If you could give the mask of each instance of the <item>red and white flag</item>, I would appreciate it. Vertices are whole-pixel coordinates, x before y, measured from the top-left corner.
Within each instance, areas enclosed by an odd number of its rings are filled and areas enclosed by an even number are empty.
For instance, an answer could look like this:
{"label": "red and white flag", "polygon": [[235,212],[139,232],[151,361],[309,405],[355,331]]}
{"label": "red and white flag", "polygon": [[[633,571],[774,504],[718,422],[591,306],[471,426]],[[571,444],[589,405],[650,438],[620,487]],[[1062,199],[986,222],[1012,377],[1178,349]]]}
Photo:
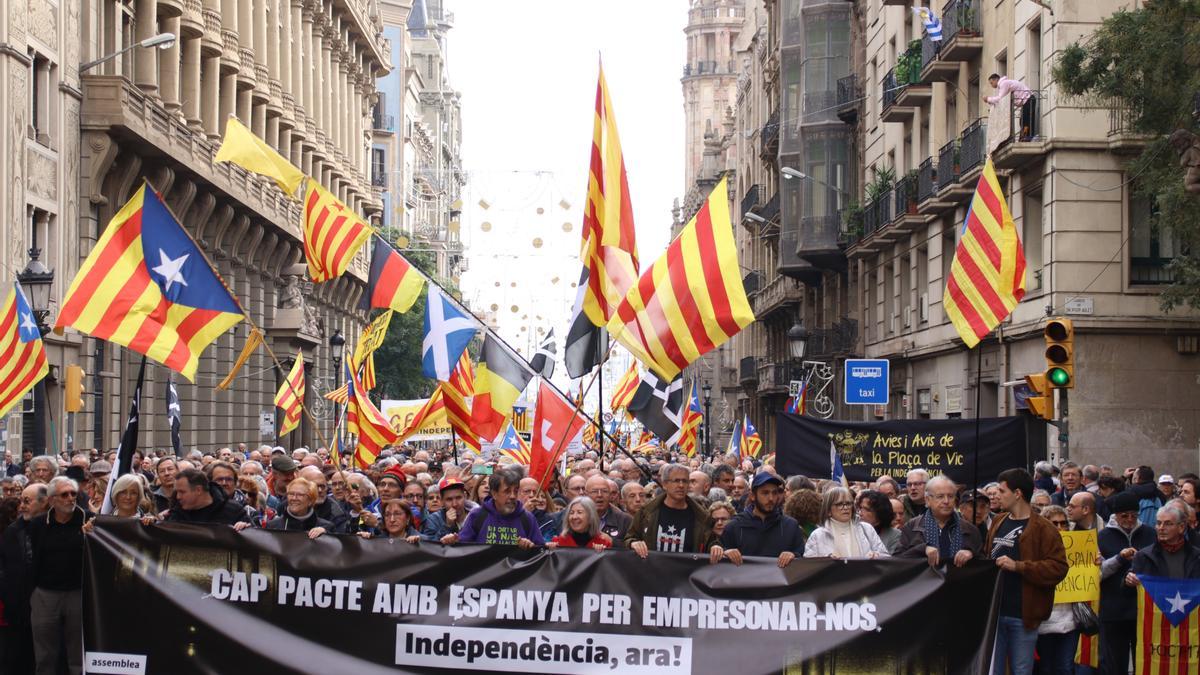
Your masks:
{"label": "red and white flag", "polygon": [[540,379],[538,396],[534,416],[530,454],[529,476],[538,479],[543,489],[548,489],[553,473],[553,466],[566,450],[571,440],[579,434],[583,426],[589,422],[586,418],[578,413],[575,406],[561,396],[543,380]]}

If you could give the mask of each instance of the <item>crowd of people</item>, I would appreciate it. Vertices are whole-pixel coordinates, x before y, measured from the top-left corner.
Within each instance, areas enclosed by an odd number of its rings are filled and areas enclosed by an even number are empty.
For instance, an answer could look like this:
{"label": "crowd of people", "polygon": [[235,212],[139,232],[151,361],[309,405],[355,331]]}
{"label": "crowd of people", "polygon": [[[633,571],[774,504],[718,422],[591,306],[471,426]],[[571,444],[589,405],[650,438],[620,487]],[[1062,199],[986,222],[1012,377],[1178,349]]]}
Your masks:
{"label": "crowd of people", "polygon": [[1138,574],[1200,579],[1197,476],[1159,475],[1145,465],[1116,474],[1110,466],[1038,463],[1031,473],[1022,468],[1008,469],[977,490],[963,487],[947,477],[913,469],[902,483],[886,475],[871,483],[844,484],[803,476],[781,476],[771,463],[728,456],[707,461],[664,454],[643,459],[603,459],[591,451],[570,458],[568,470],[547,493],[521,466],[473,458],[454,463],[447,450],[387,449],[368,471],[336,467],[326,450],[239,447],[182,456],[134,453],[133,470],[108,485],[116,453],[79,452],[61,457],[25,454],[18,462],[7,456],[0,485],[0,623],[4,673],[81,672],[81,604],[84,540],[109,494],[112,518],[136,518],[144,524],[176,522],[303,532],[306,537],[353,536],[419,545],[493,544],[530,548],[628,549],[646,561],[661,553],[693,553],[715,564],[743,565],[747,557],[768,557],[784,568],[798,557],[847,559],[912,558],[942,570],[984,560],[1000,569],[999,615],[994,654],[995,672],[1093,673],[1073,663],[1080,621],[1072,603],[1053,603],[1055,586],[1068,572],[1060,530],[1099,531],[1101,673],[1127,673],[1135,643]]}

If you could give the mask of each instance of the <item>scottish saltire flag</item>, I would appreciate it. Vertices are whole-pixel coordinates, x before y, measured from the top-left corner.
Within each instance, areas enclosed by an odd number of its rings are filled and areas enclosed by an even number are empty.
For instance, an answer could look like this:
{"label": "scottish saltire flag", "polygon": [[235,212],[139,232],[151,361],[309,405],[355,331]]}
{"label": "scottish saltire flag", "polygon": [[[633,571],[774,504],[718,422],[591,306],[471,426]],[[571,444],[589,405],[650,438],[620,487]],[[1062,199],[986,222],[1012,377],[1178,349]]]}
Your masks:
{"label": "scottish saltire flag", "polygon": [[474,319],[470,318],[445,296],[439,289],[430,287],[427,297],[427,308],[424,320],[424,337],[422,349],[422,368],[424,376],[441,381],[447,381],[465,349],[476,334],[478,326]]}
{"label": "scottish saltire flag", "polygon": [[743,420],[742,428],[741,447],[741,457],[758,458],[762,445],[762,441],[755,427],[746,415]]}
{"label": "scottish saltire flag", "polygon": [[742,447],[742,424],[739,419],[735,423],[726,454],[730,454],[735,455],[739,460],[743,457],[741,453]]}
{"label": "scottish saltire flag", "polygon": [[843,465],[841,461],[840,456],[833,441],[831,439],[830,444],[831,481],[840,484],[844,487],[848,487],[848,482],[845,476]]}
{"label": "scottish saltire flag", "polygon": [[245,318],[244,311],[188,234],[167,209],[156,192],[143,184],[110,222],[80,268],[64,298],[54,330],[61,335],[65,327],[121,345],[153,359],[193,381],[203,349]]}
{"label": "scottish saltire flag", "polygon": [[914,7],[913,12],[917,14],[922,20],[927,36],[933,42],[940,42],[942,39],[942,26],[939,18],[935,16],[929,8],[923,7]]}
{"label": "scottish saltire flag", "polygon": [[20,402],[34,385],[48,374],[49,368],[43,341],[31,308],[18,283],[14,283],[0,310],[0,417],[6,415],[10,409]]}
{"label": "scottish saltire flag", "polygon": [[1200,672],[1200,579],[1181,579],[1145,576],[1139,576],[1137,643],[1135,655],[1135,675],[1151,675]]}

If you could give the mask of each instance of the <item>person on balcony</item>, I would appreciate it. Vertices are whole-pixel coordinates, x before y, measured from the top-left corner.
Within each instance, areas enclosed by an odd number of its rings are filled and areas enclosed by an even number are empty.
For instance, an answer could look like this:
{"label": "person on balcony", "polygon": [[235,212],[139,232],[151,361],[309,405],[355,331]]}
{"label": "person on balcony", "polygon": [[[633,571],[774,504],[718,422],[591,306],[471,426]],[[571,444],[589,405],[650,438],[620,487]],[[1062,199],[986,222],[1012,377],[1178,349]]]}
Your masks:
{"label": "person on balcony", "polygon": [[996,105],[1006,96],[1011,95],[1012,107],[1020,109],[1020,127],[1019,140],[1023,142],[1031,140],[1034,136],[1034,126],[1036,111],[1036,98],[1025,84],[1013,79],[994,73],[989,76],[988,80],[995,91],[995,95],[982,97],[990,105]]}

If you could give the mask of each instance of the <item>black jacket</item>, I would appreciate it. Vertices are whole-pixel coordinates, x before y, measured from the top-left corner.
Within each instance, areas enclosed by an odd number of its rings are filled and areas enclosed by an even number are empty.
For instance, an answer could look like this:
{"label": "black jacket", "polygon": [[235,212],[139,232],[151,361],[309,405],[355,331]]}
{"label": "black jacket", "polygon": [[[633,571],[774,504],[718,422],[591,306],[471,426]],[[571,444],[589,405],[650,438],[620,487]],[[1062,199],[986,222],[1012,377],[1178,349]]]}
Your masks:
{"label": "black jacket", "polygon": [[168,515],[165,521],[198,524],[219,524],[232,525],[239,522],[252,522],[247,514],[244,506],[233,500],[227,499],[222,488],[214,484],[210,484],[210,494],[213,500],[210,505],[199,509],[186,510],[179,506],[177,500]]}
{"label": "black jacket", "polygon": [[752,506],[737,514],[727,525],[721,537],[721,546],[727,549],[736,548],[744,555],[770,557],[776,557],[785,551],[791,551],[799,557],[803,556],[805,545],[805,539],[797,521],[789,516],[783,515],[781,510],[777,509],[763,518],[754,515]]}
{"label": "black jacket", "polygon": [[10,626],[30,627],[30,600],[33,589],[33,549],[30,534],[30,521],[18,518],[4,530],[0,550],[0,600],[3,604],[3,618]]}
{"label": "black jacket", "polygon": [[310,510],[308,517],[302,520],[298,519],[285,509],[283,513],[270,520],[265,525],[263,529],[293,531],[307,531],[317,527],[323,527],[328,533],[333,533],[334,527],[331,522],[318,516],[315,510]]}
{"label": "black jacket", "polygon": [[1137,589],[1125,585],[1125,577],[1131,568],[1132,560],[1127,560],[1119,556],[1121,551],[1127,548],[1144,549],[1153,545],[1157,539],[1154,529],[1139,522],[1131,533],[1127,534],[1113,521],[1098,533],[1098,551],[1105,561],[1102,565],[1100,619],[1106,621],[1131,621],[1136,619]]}
{"label": "black jacket", "polygon": [[[1156,539],[1155,543],[1138,551],[1132,563],[1132,571],[1138,575],[1169,577],[1165,556],[1161,546]],[[1200,579],[1200,549],[1190,544],[1185,542],[1183,549],[1185,555],[1184,562],[1184,578],[1191,579]]]}
{"label": "black jacket", "polygon": [[33,552],[33,587],[62,591],[78,590],[82,587],[84,538],[82,527],[87,519],[87,513],[76,505],[67,523],[59,523],[54,518],[54,508],[30,521],[30,535]]}
{"label": "black jacket", "polygon": [[[926,541],[924,531],[924,518],[931,517],[928,511],[926,513],[908,521],[901,527],[901,538],[895,553],[895,557],[914,558],[925,558]],[[964,518],[959,518],[958,522],[962,530],[962,544],[963,550],[969,550],[976,561],[986,557],[983,552],[983,537],[979,529]],[[951,564],[954,562],[942,560],[941,565]]]}
{"label": "black jacket", "polygon": [[347,533],[349,518],[348,512],[332,497],[327,497],[325,501],[314,506],[314,511],[317,516],[331,523],[332,528],[326,528],[332,533]]}

